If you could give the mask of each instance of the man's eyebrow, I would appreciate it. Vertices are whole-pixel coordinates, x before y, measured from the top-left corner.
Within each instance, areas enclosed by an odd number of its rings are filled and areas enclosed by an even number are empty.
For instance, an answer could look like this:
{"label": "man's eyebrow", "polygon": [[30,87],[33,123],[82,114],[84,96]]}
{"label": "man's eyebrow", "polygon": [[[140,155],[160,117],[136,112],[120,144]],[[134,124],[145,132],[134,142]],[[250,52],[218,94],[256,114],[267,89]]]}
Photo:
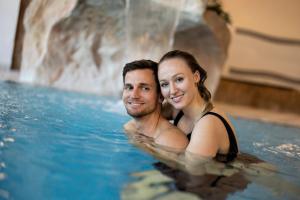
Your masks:
{"label": "man's eyebrow", "polygon": [[153,85],[151,84],[145,83],[141,83],[138,85],[142,86],[153,87]]}
{"label": "man's eyebrow", "polygon": [[147,83],[140,83],[139,85],[145,86],[146,85],[151,85]]}

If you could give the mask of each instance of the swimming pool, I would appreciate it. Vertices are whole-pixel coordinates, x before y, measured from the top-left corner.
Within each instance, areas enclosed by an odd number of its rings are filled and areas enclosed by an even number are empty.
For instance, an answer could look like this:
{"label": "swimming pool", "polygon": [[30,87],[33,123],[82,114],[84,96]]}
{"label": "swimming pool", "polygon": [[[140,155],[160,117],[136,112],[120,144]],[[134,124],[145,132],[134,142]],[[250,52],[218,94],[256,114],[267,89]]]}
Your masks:
{"label": "swimming pool", "polygon": [[[120,199],[126,187],[142,179],[131,174],[138,172],[143,173],[153,172],[157,177],[157,160],[129,143],[127,136],[123,133],[122,125],[130,118],[124,114],[123,106],[118,99],[109,98],[58,90],[52,88],[38,87],[10,82],[0,82],[0,199]],[[237,130],[241,151],[252,154],[263,160],[276,166],[277,170],[276,180],[284,180],[281,188],[290,187],[289,183],[294,187],[292,191],[300,189],[300,129],[240,119],[233,119]],[[253,181],[243,188],[227,195],[227,199],[283,199],[296,199],[297,192],[275,193],[276,187]],[[167,179],[162,184],[167,185],[171,193],[177,190],[172,183],[173,179]],[[155,199],[164,199],[163,190]],[[192,200],[196,196],[190,196]]]}

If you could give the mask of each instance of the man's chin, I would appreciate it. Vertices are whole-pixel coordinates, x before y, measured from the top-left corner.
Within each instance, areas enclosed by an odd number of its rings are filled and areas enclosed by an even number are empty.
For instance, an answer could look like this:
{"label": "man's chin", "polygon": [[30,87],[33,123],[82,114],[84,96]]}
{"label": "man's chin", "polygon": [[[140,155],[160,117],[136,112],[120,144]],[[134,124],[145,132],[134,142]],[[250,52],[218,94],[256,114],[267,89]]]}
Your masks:
{"label": "man's chin", "polygon": [[145,116],[147,114],[141,113],[137,113],[127,112],[128,114],[129,115],[134,118],[141,118]]}
{"label": "man's chin", "polygon": [[128,110],[127,109],[127,114],[134,118],[141,118],[149,114],[150,113],[142,112],[135,112]]}

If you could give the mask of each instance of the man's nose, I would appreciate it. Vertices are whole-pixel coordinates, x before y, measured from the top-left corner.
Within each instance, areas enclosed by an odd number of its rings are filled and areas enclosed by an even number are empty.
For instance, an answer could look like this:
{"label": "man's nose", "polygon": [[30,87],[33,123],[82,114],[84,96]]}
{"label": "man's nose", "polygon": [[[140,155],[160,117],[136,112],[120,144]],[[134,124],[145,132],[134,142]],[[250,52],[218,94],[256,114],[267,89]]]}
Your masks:
{"label": "man's nose", "polygon": [[139,92],[138,88],[133,88],[131,95],[133,98],[138,98],[139,96]]}

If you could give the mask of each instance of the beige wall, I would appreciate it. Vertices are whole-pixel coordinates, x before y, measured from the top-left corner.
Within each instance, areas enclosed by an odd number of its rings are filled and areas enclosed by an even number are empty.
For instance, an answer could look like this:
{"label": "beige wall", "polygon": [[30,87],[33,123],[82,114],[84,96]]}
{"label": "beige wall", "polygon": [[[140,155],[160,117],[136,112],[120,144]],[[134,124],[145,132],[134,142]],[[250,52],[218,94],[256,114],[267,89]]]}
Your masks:
{"label": "beige wall", "polygon": [[300,0],[222,0],[223,4],[224,10],[228,12],[232,20],[232,36],[226,66],[224,67],[223,76],[244,81],[249,81],[262,84],[269,84],[284,87],[293,88],[300,91],[300,70],[299,66],[300,62]]}
{"label": "beige wall", "polygon": [[250,29],[256,31],[277,37],[281,37],[293,39],[300,39],[300,0],[222,0],[224,10],[229,12],[233,22],[233,26],[238,27]]}
{"label": "beige wall", "polygon": [[10,69],[12,61],[12,57],[13,53],[16,28],[18,17],[20,0],[15,0],[5,1],[1,0],[0,3],[0,69]]}

